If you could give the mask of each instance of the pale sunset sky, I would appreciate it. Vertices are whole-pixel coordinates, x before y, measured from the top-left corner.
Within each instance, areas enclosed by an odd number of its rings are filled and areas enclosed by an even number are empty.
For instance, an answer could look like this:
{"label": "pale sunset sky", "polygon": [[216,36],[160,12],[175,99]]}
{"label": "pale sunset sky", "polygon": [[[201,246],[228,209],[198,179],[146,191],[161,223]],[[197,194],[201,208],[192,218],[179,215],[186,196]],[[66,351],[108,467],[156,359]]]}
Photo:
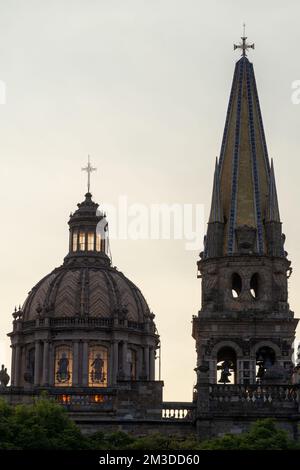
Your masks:
{"label": "pale sunset sky", "polygon": [[[0,250],[0,361],[10,369],[10,349],[7,334],[10,330],[14,306],[23,303],[29,290],[45,275],[61,263],[68,250],[68,215],[83,198],[86,188],[86,177],[81,171],[89,153],[97,170],[92,177],[92,197],[99,203],[118,204],[119,196],[126,196],[129,204],[203,204],[206,222],[208,216],[215,158],[219,153],[234,65],[240,54],[233,51],[233,42],[239,42],[245,20],[249,41],[255,42],[255,50],[248,54],[254,64],[269,152],[274,161],[283,230],[286,235],[286,247],[294,269],[289,285],[291,307],[299,317],[300,307],[300,178],[300,105],[292,104],[292,82],[300,79],[299,40],[300,3],[296,1],[186,0],[31,0],[25,2],[0,0],[0,81],[6,88],[6,100],[0,107],[0,199],[2,224]],[[203,246],[187,251],[184,240],[111,240],[113,263],[140,288],[155,315],[162,344],[162,373],[165,400],[191,400],[195,376],[196,355],[191,320],[200,308],[200,281],[196,277],[196,261]]]}

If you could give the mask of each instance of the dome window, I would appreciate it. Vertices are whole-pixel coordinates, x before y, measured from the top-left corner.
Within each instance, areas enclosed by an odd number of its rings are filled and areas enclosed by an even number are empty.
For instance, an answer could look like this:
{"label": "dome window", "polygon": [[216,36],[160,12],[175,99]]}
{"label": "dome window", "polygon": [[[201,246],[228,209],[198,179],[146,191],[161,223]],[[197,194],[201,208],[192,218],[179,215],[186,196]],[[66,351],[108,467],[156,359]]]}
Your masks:
{"label": "dome window", "polygon": [[101,235],[102,234],[98,233],[96,235],[96,251],[99,252],[101,251]]}
{"label": "dome window", "polygon": [[81,231],[80,230],[79,239],[79,247],[80,251],[85,251],[85,232]]}
{"label": "dome window", "polygon": [[88,251],[94,251],[94,233],[92,232],[88,232]]}
{"label": "dome window", "polygon": [[71,347],[67,346],[60,346],[56,348],[55,361],[55,386],[72,386],[72,372],[73,360]]}
{"label": "dome window", "polygon": [[89,351],[89,386],[93,387],[97,386],[98,387],[107,387],[107,381],[108,357],[107,348],[100,346],[92,346]]}

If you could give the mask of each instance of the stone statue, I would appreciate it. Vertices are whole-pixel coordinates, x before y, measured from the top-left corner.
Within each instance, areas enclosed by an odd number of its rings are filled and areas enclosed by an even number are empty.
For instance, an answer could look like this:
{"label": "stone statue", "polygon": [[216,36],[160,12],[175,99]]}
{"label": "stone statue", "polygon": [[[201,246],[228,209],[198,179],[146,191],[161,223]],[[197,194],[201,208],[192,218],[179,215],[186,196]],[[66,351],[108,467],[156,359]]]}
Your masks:
{"label": "stone statue", "polygon": [[58,365],[57,378],[59,382],[66,382],[68,381],[70,377],[69,368],[69,361],[65,352],[63,352],[61,357],[58,362]]}
{"label": "stone statue", "polygon": [[7,386],[9,382],[10,378],[7,372],[7,368],[4,368],[4,365],[2,364],[0,372],[0,386],[3,388],[7,387]]}
{"label": "stone statue", "polygon": [[100,355],[101,354],[97,354],[95,359],[94,360],[91,365],[93,368],[91,375],[92,382],[96,382],[100,383],[104,381],[104,377],[103,372],[104,362]]}

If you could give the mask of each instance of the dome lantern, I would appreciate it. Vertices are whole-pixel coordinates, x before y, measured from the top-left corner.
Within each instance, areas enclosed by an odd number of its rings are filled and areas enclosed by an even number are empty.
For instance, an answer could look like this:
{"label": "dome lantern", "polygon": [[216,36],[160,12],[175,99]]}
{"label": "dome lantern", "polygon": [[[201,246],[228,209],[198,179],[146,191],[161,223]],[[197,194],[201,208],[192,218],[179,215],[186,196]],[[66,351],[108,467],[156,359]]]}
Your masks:
{"label": "dome lantern", "polygon": [[99,205],[92,200],[92,194],[88,192],[85,196],[85,200],[77,205],[78,209],[71,215],[68,223],[70,228],[69,251],[67,258],[82,255],[99,255],[105,258],[108,257],[108,224],[104,213],[98,210]]}

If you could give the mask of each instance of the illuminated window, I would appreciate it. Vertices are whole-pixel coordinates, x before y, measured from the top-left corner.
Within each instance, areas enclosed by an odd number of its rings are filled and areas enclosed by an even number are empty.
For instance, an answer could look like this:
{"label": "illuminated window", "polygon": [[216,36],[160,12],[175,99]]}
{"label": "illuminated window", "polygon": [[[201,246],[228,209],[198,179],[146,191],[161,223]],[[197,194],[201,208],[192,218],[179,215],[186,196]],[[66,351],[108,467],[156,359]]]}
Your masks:
{"label": "illuminated window", "polygon": [[100,252],[101,250],[101,235],[98,233],[97,232],[96,239],[96,251]]}
{"label": "illuminated window", "polygon": [[73,364],[72,355],[72,349],[68,346],[60,346],[56,348],[55,361],[55,386],[72,386],[72,368]]}
{"label": "illuminated window", "polygon": [[127,354],[127,360],[129,364],[129,366],[130,376],[131,380],[136,380],[137,376],[137,354],[135,350],[131,349],[129,349]]}
{"label": "illuminated window", "polygon": [[73,233],[73,250],[74,252],[77,251],[78,237],[78,233],[79,232],[75,231]]}
{"label": "illuminated window", "polygon": [[58,401],[62,404],[69,404],[71,403],[71,399],[70,395],[65,395],[66,394],[62,395],[59,395],[58,397]]}
{"label": "illuminated window", "polygon": [[89,386],[106,387],[107,385],[107,369],[108,367],[107,350],[105,347],[99,346],[92,346],[89,351]]}
{"label": "illuminated window", "polygon": [[93,232],[89,232],[88,235],[88,251],[93,251],[94,249],[94,234]]}
{"label": "illuminated window", "polygon": [[85,249],[85,233],[81,231],[79,235],[79,247],[80,251],[84,251]]}
{"label": "illuminated window", "polygon": [[104,396],[102,395],[96,394],[95,396],[94,394],[93,401],[96,403],[101,403],[105,401]]}

